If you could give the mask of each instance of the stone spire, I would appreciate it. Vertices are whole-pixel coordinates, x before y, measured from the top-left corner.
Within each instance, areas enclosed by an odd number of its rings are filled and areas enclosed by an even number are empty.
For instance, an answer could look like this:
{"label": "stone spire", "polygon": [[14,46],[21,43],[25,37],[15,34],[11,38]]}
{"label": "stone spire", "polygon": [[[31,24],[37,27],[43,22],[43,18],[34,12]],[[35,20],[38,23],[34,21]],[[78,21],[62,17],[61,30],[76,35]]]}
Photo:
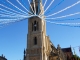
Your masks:
{"label": "stone spire", "polygon": [[26,52],[24,48],[24,56],[23,60],[25,60],[26,54]]}
{"label": "stone spire", "polygon": [[42,2],[42,0],[31,0],[31,2],[35,1],[36,2]]}

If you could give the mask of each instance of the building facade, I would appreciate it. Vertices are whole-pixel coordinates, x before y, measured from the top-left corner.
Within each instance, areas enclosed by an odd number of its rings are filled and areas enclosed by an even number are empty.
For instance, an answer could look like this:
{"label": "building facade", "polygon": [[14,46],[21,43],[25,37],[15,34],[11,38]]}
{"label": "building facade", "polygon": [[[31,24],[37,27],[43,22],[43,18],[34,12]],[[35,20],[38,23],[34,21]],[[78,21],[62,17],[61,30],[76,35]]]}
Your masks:
{"label": "building facade", "polygon": [[[45,20],[43,18],[44,16],[41,17],[40,19],[38,16],[34,16],[28,19],[28,34],[27,37],[29,38],[27,40],[26,60],[47,60],[48,59],[48,54],[49,54],[50,50],[49,50],[50,48],[47,47],[48,46],[48,42],[46,40],[49,40],[47,39],[48,37],[46,36],[46,23],[45,23]],[[31,11],[33,14],[36,14],[39,15],[39,14],[44,14],[44,9],[43,10],[42,1],[41,0],[35,0],[35,7],[34,7],[34,0],[31,1],[31,5],[33,9],[31,9]],[[36,10],[35,9],[36,8]],[[35,11],[36,11],[36,12]],[[42,18],[42,19],[41,18]],[[42,19],[43,19],[43,20]]]}
{"label": "building facade", "polygon": [[4,55],[3,57],[3,53],[1,57],[0,55],[0,60],[7,60],[5,57]]}
{"label": "building facade", "polygon": [[[31,4],[32,8],[31,6],[30,11],[34,14],[36,14],[36,15],[31,17],[28,19],[28,27],[27,42],[27,48],[28,49],[24,50],[24,60],[66,60],[66,56],[61,49],[59,45],[58,45],[56,49],[55,47],[50,40],[49,36],[46,35],[46,23],[44,17],[44,8],[42,4],[42,1],[40,0],[36,0],[31,0]],[[41,15],[39,18],[39,16],[35,16],[37,15]],[[28,14],[33,15],[31,13]],[[34,1],[35,1],[35,5],[34,2]]]}

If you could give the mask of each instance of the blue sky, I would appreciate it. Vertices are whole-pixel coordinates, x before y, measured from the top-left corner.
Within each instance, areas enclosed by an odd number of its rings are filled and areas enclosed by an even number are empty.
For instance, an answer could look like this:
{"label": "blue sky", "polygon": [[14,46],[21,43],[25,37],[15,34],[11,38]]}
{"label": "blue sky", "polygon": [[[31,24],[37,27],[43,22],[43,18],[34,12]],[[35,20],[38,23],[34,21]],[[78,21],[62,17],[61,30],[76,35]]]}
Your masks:
{"label": "blue sky", "polygon": [[[28,25],[28,21],[26,18],[25,20],[13,23],[6,25],[4,25],[4,26],[0,28],[0,55],[3,54],[4,54],[7,59],[10,60],[18,60],[23,59],[23,55],[24,47],[25,49],[27,45],[27,41]],[[66,26],[54,24],[47,22],[46,23],[46,34],[49,35],[50,38],[53,44],[54,44],[56,47],[59,43],[61,47],[64,48],[70,47],[71,44],[71,46],[73,51],[73,47],[76,47],[75,50],[76,54],[79,56],[80,56],[79,47],[77,47],[75,46],[80,46],[80,27],[76,27]],[[65,8],[66,7],[71,5],[78,1],[79,0],[64,0],[60,5],[56,5],[62,0],[55,0],[52,5],[45,13],[46,16],[50,14],[54,13],[60,10]],[[73,7],[65,11],[55,15],[56,16],[49,17],[52,18],[53,18],[66,15],[68,14],[77,13],[75,12],[80,12],[80,4],[78,4]],[[71,18],[75,19],[73,18],[79,18],[80,16],[80,14],[74,16],[58,19],[58,20],[73,19]],[[13,7],[11,6],[8,6],[10,4],[5,1],[7,0],[3,0],[3,2],[0,0],[0,4],[4,4],[5,5],[12,8],[13,9],[18,10]],[[26,10],[21,7],[20,6],[20,5],[16,3],[16,0],[8,0],[10,1],[14,4],[16,5],[23,10],[26,11]],[[67,20],[69,21],[56,21],[50,20],[48,21],[55,22],[80,22],[79,20],[71,21]],[[27,0],[23,0],[25,3],[26,8],[30,9],[29,8],[29,5]],[[51,1],[48,0],[47,5],[46,3],[45,10],[46,8],[49,4]],[[49,11],[51,12],[47,14],[48,11]],[[52,8],[54,7],[56,6],[56,8]],[[44,3],[45,0],[42,2]],[[2,3],[5,2],[7,3]],[[1,5],[0,7],[1,9]]]}

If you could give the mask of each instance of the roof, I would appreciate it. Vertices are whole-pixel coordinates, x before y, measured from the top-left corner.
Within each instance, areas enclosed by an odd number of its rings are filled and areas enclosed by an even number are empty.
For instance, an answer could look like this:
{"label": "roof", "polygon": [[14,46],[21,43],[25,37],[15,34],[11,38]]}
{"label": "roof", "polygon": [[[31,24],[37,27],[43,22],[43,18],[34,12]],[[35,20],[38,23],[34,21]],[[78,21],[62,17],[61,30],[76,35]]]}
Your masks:
{"label": "roof", "polygon": [[50,56],[58,56],[58,54],[51,51],[50,54]]}
{"label": "roof", "polygon": [[72,52],[71,47],[67,48],[62,48],[61,50],[64,52]]}
{"label": "roof", "polygon": [[4,57],[0,56],[0,59],[4,60],[8,60]]}

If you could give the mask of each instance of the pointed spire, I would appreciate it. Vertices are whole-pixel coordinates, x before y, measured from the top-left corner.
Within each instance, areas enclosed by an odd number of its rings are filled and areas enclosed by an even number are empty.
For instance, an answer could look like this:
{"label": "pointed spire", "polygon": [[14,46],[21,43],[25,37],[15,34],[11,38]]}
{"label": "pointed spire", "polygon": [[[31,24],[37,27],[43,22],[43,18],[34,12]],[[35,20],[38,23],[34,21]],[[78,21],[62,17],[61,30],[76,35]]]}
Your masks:
{"label": "pointed spire", "polygon": [[60,49],[60,45],[58,43],[57,48]]}
{"label": "pointed spire", "polygon": [[3,53],[2,56],[3,58]]}
{"label": "pointed spire", "polygon": [[60,45],[58,43],[57,47],[57,51],[59,55],[60,53]]}
{"label": "pointed spire", "polygon": [[[36,2],[42,2],[42,0],[33,0]],[[32,0],[31,0],[32,2],[34,1]]]}
{"label": "pointed spire", "polygon": [[24,50],[24,56],[26,53],[25,48]]}
{"label": "pointed spire", "polygon": [[76,55],[75,50],[73,47],[74,55]]}
{"label": "pointed spire", "polygon": [[71,45],[70,46],[71,48]]}
{"label": "pointed spire", "polygon": [[24,50],[24,55],[23,60],[25,60],[26,54],[25,48]]}

